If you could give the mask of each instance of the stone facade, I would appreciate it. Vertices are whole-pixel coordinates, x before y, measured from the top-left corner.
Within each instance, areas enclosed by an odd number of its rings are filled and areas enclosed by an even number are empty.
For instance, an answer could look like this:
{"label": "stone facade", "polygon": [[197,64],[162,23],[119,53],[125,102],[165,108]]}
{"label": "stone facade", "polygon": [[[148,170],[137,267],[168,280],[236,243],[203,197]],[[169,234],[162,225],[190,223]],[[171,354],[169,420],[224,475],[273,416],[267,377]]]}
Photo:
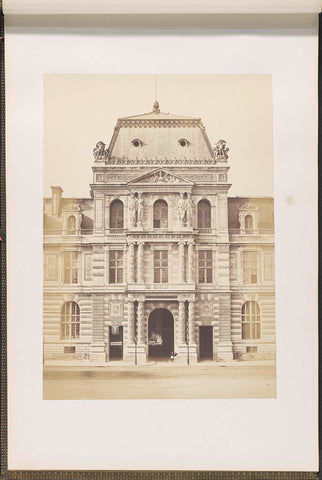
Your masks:
{"label": "stone facade", "polygon": [[61,187],[52,187],[52,198],[44,198],[44,360],[82,360],[102,363],[117,360],[137,364],[174,358],[176,363],[194,363],[201,360],[228,361],[235,359],[271,359],[275,357],[275,299],[273,198],[229,198],[227,145],[222,139],[212,148],[200,119],[163,114],[156,103],[151,113],[118,120],[108,150],[102,141],[94,148],[93,179],[90,199],[63,199]]}

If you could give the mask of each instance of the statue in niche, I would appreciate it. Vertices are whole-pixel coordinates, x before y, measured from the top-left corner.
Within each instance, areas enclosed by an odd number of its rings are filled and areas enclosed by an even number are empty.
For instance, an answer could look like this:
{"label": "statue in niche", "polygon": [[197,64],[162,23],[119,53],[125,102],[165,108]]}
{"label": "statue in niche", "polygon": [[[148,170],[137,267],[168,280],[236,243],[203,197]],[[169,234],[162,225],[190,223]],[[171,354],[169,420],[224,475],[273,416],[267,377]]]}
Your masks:
{"label": "statue in niche", "polygon": [[140,193],[137,202],[137,220],[138,224],[142,225],[143,219],[144,209],[144,205],[142,193],[141,195]]}
{"label": "statue in niche", "polygon": [[177,206],[178,206],[178,213],[179,219],[183,224],[184,222],[186,210],[184,197],[182,193],[180,193]]}
{"label": "statue in niche", "polygon": [[138,207],[138,201],[134,193],[132,193],[130,194],[129,205],[129,214],[130,222],[131,226],[136,226],[137,221]]}
{"label": "statue in niche", "polygon": [[186,218],[188,226],[190,226],[192,225],[193,217],[193,203],[190,192],[189,194],[188,192],[186,202],[185,201]]}
{"label": "statue in niche", "polygon": [[225,140],[219,140],[215,145],[213,150],[214,152],[215,158],[221,160],[227,160],[228,158],[228,154],[229,148],[227,148],[227,145]]}
{"label": "statue in niche", "polygon": [[93,155],[95,159],[96,160],[105,159],[107,155],[107,151],[105,148],[106,144],[104,142],[100,141],[98,142],[97,142],[95,147],[93,150]]}

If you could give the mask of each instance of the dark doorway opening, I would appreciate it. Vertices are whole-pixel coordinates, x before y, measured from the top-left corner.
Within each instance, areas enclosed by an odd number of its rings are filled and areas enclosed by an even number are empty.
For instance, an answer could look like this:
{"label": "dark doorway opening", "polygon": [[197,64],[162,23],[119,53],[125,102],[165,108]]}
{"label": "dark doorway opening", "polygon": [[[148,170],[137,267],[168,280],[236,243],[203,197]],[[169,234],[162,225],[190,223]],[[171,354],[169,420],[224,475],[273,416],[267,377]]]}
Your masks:
{"label": "dark doorway opening", "polygon": [[200,356],[200,360],[213,360],[213,327],[211,326],[200,326],[199,329],[199,336]]}
{"label": "dark doorway opening", "polygon": [[123,327],[121,326],[110,326],[110,360],[122,360],[123,358]]}
{"label": "dark doorway opening", "polygon": [[171,355],[174,351],[174,323],[173,316],[169,310],[161,308],[155,310],[150,314],[148,324],[148,353],[149,359],[159,360],[170,360]]}

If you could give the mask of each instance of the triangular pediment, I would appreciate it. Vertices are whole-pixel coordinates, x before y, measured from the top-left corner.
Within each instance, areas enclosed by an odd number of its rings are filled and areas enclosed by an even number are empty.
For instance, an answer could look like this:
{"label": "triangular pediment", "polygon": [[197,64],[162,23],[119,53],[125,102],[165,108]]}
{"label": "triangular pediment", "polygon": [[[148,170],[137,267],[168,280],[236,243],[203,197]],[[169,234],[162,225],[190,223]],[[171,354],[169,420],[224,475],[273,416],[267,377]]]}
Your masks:
{"label": "triangular pediment", "polygon": [[163,169],[158,169],[141,176],[128,182],[130,184],[182,184],[191,185],[194,183],[189,180],[183,178],[167,171]]}

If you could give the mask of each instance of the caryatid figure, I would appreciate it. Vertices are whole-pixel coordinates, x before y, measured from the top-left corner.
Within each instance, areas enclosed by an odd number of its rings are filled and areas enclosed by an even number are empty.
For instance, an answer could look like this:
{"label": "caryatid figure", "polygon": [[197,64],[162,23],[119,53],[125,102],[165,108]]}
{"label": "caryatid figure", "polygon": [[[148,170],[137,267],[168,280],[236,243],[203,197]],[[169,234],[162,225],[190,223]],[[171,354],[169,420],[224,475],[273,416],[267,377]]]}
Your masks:
{"label": "caryatid figure", "polygon": [[191,226],[193,221],[193,203],[190,192],[189,194],[188,192],[185,206],[186,212],[187,225]]}
{"label": "caryatid figure", "polygon": [[185,202],[184,198],[182,193],[181,192],[178,201],[178,209],[179,219],[180,219],[182,223],[184,223],[185,213],[186,213]]}
{"label": "caryatid figure", "polygon": [[139,197],[137,203],[137,220],[138,224],[142,225],[143,221],[144,205],[143,200],[143,198],[142,194],[139,194]]}
{"label": "caryatid figure", "polygon": [[130,225],[134,227],[136,226],[137,218],[138,203],[137,199],[133,193],[130,194],[129,205],[129,211]]}

